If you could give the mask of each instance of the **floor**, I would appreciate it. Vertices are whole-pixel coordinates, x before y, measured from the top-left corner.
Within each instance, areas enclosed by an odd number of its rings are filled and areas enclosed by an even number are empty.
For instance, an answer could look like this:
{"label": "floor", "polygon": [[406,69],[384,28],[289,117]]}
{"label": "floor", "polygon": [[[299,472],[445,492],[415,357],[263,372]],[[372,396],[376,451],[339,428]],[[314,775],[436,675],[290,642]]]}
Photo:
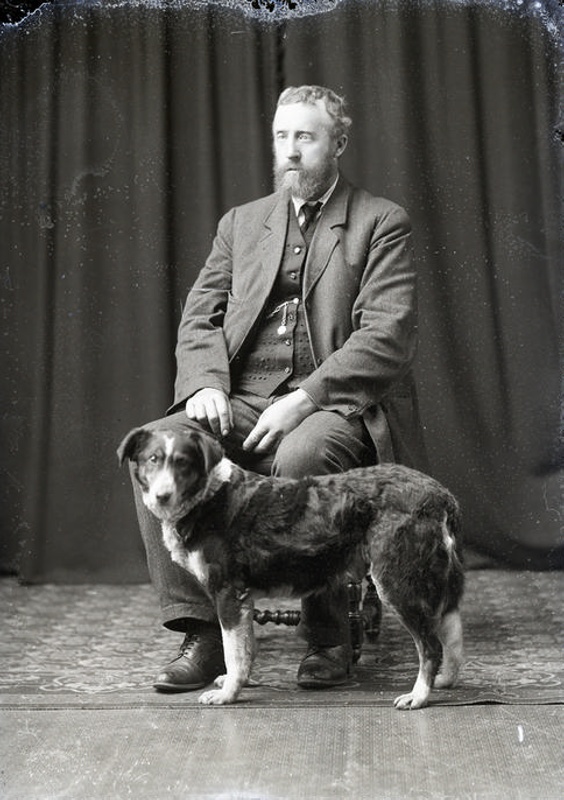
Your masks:
{"label": "floor", "polygon": [[393,696],[414,678],[414,646],[393,617],[385,615],[380,640],[365,647],[351,686],[322,692],[304,692],[295,686],[295,672],[303,648],[292,631],[269,625],[257,632],[260,647],[256,675],[258,686],[244,690],[238,703],[230,708],[198,706],[196,693],[160,696],[151,688],[151,676],[176,640],[158,626],[151,587],[21,587],[14,581],[0,583],[0,666],[0,800],[193,800],[281,800],[349,798],[372,800],[560,800],[564,795],[564,602],[564,574],[514,573],[484,570],[470,573],[464,611],[468,656],[459,687],[434,694],[429,708],[401,712],[392,707]]}
{"label": "floor", "polygon": [[561,800],[564,786],[563,734],[564,708],[560,706],[489,706],[426,709],[407,713],[381,707],[268,709],[238,708],[68,711],[52,710],[3,712],[4,737],[1,750],[0,795],[4,800],[45,800],[55,798],[74,800],[165,800],[169,798],[228,798],[249,800],[335,798],[398,800],[406,798],[484,800]]}

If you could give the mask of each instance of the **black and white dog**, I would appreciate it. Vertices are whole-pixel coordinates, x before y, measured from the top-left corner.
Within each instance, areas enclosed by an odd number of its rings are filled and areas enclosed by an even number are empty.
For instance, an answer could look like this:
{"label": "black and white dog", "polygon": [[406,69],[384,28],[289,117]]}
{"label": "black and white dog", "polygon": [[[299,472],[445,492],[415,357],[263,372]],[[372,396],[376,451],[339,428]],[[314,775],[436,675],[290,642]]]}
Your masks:
{"label": "black and white dog", "polygon": [[456,500],[443,486],[424,474],[399,465],[387,464],[327,476],[292,479],[265,477],[244,470],[226,458],[219,442],[197,427],[185,433],[137,428],[127,435],[117,451],[121,463],[130,458],[147,507],[161,521],[164,541],[174,561],[193,574],[205,589],[217,611],[222,631],[226,673],[215,680],[217,688],[203,693],[199,701],[205,704],[233,704],[249,677],[256,649],[253,627],[253,594],[305,596],[343,578],[360,557],[368,568],[382,600],[393,608],[413,637],[419,656],[419,672],[412,691],[395,699],[395,707],[417,709],[427,705],[432,687],[447,687],[455,683],[462,661],[462,628],[459,609],[464,579],[460,558],[459,511]]}

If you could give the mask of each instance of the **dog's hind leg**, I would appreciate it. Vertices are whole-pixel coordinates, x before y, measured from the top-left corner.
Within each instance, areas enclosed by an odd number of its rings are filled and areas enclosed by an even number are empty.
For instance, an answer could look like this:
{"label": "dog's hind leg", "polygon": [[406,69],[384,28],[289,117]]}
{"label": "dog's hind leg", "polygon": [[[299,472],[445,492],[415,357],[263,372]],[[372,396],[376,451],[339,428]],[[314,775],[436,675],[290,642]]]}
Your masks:
{"label": "dog's hind leg", "polygon": [[252,599],[248,596],[244,599],[235,598],[232,590],[227,590],[218,596],[217,601],[218,616],[221,626],[226,674],[218,677],[215,681],[217,688],[204,692],[199,698],[199,702],[206,705],[222,705],[234,703],[243,687],[248,683],[255,655],[256,649],[253,627],[253,614],[254,608]]}
{"label": "dog's hind leg", "polygon": [[443,651],[442,663],[439,672],[434,681],[434,687],[439,689],[450,687],[455,683],[463,661],[463,639],[461,618],[458,610],[453,610],[444,615],[439,626],[438,635],[442,645]]}
{"label": "dog's hind leg", "polygon": [[419,658],[419,670],[417,678],[411,692],[397,697],[394,701],[394,706],[399,709],[418,709],[427,705],[433,685],[441,660],[441,643],[437,635],[430,631],[415,631],[413,627],[402,620],[412,635],[416,646]]}
{"label": "dog's hind leg", "polygon": [[381,600],[395,611],[404,627],[409,631],[415,644],[419,659],[419,669],[417,678],[411,692],[397,697],[394,701],[394,706],[399,709],[417,709],[427,705],[442,658],[442,644],[438,634],[439,625],[437,621],[438,614],[434,614],[429,603],[422,602],[418,604],[404,600],[404,591],[398,591],[398,583],[390,580],[383,582],[383,574],[378,574],[372,565],[371,575]]}

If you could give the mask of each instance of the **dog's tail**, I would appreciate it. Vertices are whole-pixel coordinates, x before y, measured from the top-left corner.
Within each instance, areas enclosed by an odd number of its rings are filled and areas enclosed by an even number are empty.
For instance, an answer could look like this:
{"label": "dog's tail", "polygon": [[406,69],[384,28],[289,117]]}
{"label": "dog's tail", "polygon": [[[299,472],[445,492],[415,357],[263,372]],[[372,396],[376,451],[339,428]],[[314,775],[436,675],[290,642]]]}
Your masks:
{"label": "dog's tail", "polygon": [[422,584],[414,590],[420,594],[425,594],[429,585],[443,586],[443,591],[430,593],[441,598],[441,613],[445,614],[458,607],[463,593],[464,581],[462,546],[462,519],[458,503],[452,494],[444,489],[424,500],[405,523],[398,530],[396,545],[403,550],[404,558],[409,559],[409,553],[414,548],[418,555],[419,570],[411,574],[410,579]]}
{"label": "dog's tail", "polygon": [[447,587],[444,612],[445,614],[458,607],[463,592],[464,584],[463,552],[462,543],[462,518],[459,504],[449,492],[446,497],[442,526],[443,544],[448,561],[447,576]]}

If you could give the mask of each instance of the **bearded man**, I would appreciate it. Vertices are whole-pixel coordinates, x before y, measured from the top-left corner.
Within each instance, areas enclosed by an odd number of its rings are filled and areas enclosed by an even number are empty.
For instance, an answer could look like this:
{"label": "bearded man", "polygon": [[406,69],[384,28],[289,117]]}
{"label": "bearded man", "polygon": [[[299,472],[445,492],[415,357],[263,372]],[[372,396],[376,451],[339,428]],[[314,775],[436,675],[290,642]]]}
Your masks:
{"label": "bearded man", "polygon": [[[273,122],[275,193],[231,210],[221,219],[210,255],[187,298],[178,334],[175,397],[166,417],[149,426],[181,429],[197,423],[220,438],[230,458],[249,470],[286,477],[326,474],[384,461],[395,461],[424,469],[425,458],[411,368],[416,348],[416,278],[412,261],[410,221],[402,207],[350,185],[339,171],[339,159],[346,148],[350,123],[342,98],[324,87],[306,86],[286,89],[279,98]],[[136,486],[136,502],[151,578],[159,596],[164,626],[186,634],[177,657],[160,672],[154,685],[160,691],[183,691],[201,688],[224,671],[220,629],[210,602],[196,580],[173,563],[162,543],[159,524],[147,513]],[[350,675],[351,655],[346,586],[303,599],[300,632],[308,646],[298,671],[298,684],[307,689],[344,684]]]}

